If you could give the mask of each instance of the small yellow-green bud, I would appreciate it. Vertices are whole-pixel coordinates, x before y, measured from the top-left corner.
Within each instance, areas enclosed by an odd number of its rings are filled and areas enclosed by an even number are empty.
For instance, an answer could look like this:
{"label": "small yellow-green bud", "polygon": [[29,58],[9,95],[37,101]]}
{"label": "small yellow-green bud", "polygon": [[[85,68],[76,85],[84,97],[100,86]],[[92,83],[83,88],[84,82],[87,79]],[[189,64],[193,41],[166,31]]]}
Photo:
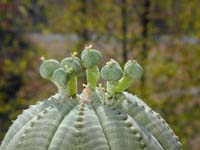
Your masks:
{"label": "small yellow-green bud", "polygon": [[53,73],[56,69],[60,67],[60,65],[58,61],[53,59],[48,59],[50,60],[44,60],[40,67],[40,75],[44,78],[48,79],[52,77]]}
{"label": "small yellow-green bud", "polygon": [[101,69],[101,76],[104,80],[109,81],[117,81],[121,79],[123,75],[123,71],[119,64],[119,63],[112,59]]}
{"label": "small yellow-green bud", "polygon": [[70,67],[72,69],[72,73],[75,73],[76,74],[80,72],[81,68],[80,62],[79,58],[75,57],[70,57],[63,59],[61,62],[61,67],[65,69],[67,68],[65,67]]}
{"label": "small yellow-green bud", "polygon": [[81,65],[81,62],[79,58],[77,56],[76,58],[77,52],[75,52],[71,54],[72,58],[76,59]]}
{"label": "small yellow-green bud", "polygon": [[99,51],[92,49],[86,49],[82,51],[81,55],[81,59],[82,63],[85,68],[91,68],[98,65],[100,63],[102,56],[102,55]]}
{"label": "small yellow-green bud", "polygon": [[138,64],[136,60],[131,60],[133,61],[130,60],[125,64],[124,69],[124,70],[126,74],[127,75],[133,79],[136,80],[138,80],[142,77],[143,73],[143,68]]}
{"label": "small yellow-green bud", "polygon": [[52,79],[56,84],[58,84],[59,87],[64,87],[68,81],[70,77],[70,74],[67,72],[62,68],[58,68],[58,70],[57,68],[53,74]]}

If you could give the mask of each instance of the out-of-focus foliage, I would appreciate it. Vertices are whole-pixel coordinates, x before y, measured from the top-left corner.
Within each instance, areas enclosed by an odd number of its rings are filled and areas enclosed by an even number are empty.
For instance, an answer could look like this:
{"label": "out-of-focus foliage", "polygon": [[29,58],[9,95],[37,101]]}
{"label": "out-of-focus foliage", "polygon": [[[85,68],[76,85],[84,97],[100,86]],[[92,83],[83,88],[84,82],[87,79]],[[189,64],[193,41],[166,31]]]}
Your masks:
{"label": "out-of-focus foliage", "polygon": [[37,29],[33,26],[35,16],[31,14],[32,8],[29,8],[27,4],[19,3],[15,2],[11,3],[9,1],[5,1],[0,4],[0,67],[0,92],[0,123],[1,127],[0,140],[3,136],[7,130],[11,123],[11,120],[16,118],[16,115],[20,114],[20,109],[24,109],[29,104],[31,99],[35,97],[31,91],[37,89],[37,82],[32,81],[32,79],[36,79],[35,73],[38,65],[39,58],[37,49],[30,45],[29,44],[25,36],[28,31]]}
{"label": "out-of-focus foliage", "polygon": [[[53,94],[55,90],[50,84],[39,77],[38,68],[40,61],[40,56],[44,55],[49,58],[52,57],[62,58],[74,51],[80,51],[88,42],[94,44],[94,47],[99,49],[107,56],[102,59],[107,62],[109,57],[113,57],[122,63],[122,51],[121,40],[123,39],[122,32],[122,17],[121,10],[124,0],[107,0],[97,1],[81,0],[77,1],[71,0],[18,0],[14,1],[4,0],[0,2],[0,109],[0,140],[1,140],[11,123],[22,110],[39,99],[47,98],[49,94]],[[185,149],[200,150],[200,118],[199,120],[200,112],[200,46],[199,42],[200,30],[200,0],[188,0],[167,0],[163,1],[157,0],[150,0],[150,8],[148,16],[149,20],[148,29],[148,36],[147,43],[148,47],[146,60],[142,60],[141,47],[144,40],[142,35],[141,14],[144,10],[143,5],[143,1],[138,1],[126,0],[127,18],[127,39],[128,59],[136,58],[142,63],[146,62],[145,70],[146,74],[146,80],[145,87],[141,89],[139,81],[128,90],[139,95],[144,96],[144,100],[155,110],[162,114],[173,128],[183,144]],[[145,93],[145,96],[140,92]]]}

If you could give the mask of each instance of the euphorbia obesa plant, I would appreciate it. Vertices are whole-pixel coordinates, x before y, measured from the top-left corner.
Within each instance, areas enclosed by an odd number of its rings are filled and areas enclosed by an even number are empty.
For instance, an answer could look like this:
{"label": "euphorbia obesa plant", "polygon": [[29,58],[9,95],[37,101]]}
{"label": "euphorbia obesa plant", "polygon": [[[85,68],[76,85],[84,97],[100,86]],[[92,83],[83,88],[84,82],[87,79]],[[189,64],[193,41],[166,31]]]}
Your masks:
{"label": "euphorbia obesa plant", "polygon": [[[54,59],[44,60],[40,68],[40,73],[42,77],[53,82],[58,89],[57,93],[46,100],[39,102],[35,105],[32,105],[19,116],[14,122],[7,133],[0,147],[1,150],[181,150],[182,146],[177,137],[166,122],[159,114],[155,112],[149,107],[139,98],[125,91],[134,81],[140,79],[143,73],[142,67],[134,60],[128,61],[122,69],[118,62],[112,59],[99,71],[98,66],[102,57],[99,51],[87,47],[82,51],[81,60],[74,55],[64,59],[60,62]],[[77,76],[81,71],[83,66],[86,70],[87,83],[81,94],[77,94]],[[106,81],[106,87],[96,85],[100,76]]]}

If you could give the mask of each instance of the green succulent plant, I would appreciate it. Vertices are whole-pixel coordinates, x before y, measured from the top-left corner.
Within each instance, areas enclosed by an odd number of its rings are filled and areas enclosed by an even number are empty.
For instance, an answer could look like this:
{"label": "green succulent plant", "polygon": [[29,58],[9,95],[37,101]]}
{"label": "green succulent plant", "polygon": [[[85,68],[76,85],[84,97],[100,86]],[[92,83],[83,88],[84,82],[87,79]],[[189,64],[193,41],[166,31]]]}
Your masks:
{"label": "green succulent plant", "polygon": [[[46,100],[38,102],[36,105],[32,105],[21,114],[13,123],[2,142],[0,149],[3,150],[181,150],[182,148],[178,138],[166,122],[159,114],[155,112],[136,96],[124,91],[136,80],[138,80],[142,77],[143,71],[142,67],[135,60],[128,61],[125,65],[123,70],[117,61],[111,59],[99,72],[98,65],[102,57],[99,51],[87,47],[82,51],[81,60],[74,56],[64,59],[60,62],[52,59],[48,60],[44,60],[40,67],[40,73],[42,77],[53,82],[58,89],[57,93]],[[82,65],[86,70],[87,82],[81,94],[77,94],[77,75],[82,71]],[[106,87],[96,85],[100,76],[106,81]]]}

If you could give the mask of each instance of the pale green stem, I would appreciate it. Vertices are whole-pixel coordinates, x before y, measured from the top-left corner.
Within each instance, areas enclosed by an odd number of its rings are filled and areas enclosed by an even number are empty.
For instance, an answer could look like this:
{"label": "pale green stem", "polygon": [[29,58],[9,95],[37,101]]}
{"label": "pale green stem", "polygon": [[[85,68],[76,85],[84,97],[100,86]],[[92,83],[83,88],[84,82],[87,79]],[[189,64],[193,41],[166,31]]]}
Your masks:
{"label": "pale green stem", "polygon": [[114,93],[114,91],[116,87],[119,83],[119,81],[107,81],[107,87],[106,87],[108,92],[110,93]]}
{"label": "pale green stem", "polygon": [[93,90],[95,90],[95,88],[96,88],[99,77],[99,70],[97,66],[91,68],[89,68],[86,70],[87,82],[88,86]]}
{"label": "pale green stem", "polygon": [[72,96],[72,97],[76,96],[77,90],[77,76],[73,76],[75,75],[71,76],[69,81],[68,81],[66,85],[62,86],[58,85],[56,82],[51,79],[51,81],[55,84],[58,89],[58,92],[61,97]]}
{"label": "pale green stem", "polygon": [[58,90],[59,95],[62,97],[70,96],[69,95],[69,88],[67,87],[59,87]]}
{"label": "pale green stem", "polygon": [[76,96],[77,90],[77,76],[74,75],[70,77],[70,79],[67,84],[68,88],[69,92],[68,90],[70,96]]}
{"label": "pale green stem", "polygon": [[127,89],[129,87],[130,87],[134,80],[125,74],[124,75],[119,81],[112,82],[114,81],[110,82],[109,83],[107,86],[108,92],[113,93],[120,93]]}

